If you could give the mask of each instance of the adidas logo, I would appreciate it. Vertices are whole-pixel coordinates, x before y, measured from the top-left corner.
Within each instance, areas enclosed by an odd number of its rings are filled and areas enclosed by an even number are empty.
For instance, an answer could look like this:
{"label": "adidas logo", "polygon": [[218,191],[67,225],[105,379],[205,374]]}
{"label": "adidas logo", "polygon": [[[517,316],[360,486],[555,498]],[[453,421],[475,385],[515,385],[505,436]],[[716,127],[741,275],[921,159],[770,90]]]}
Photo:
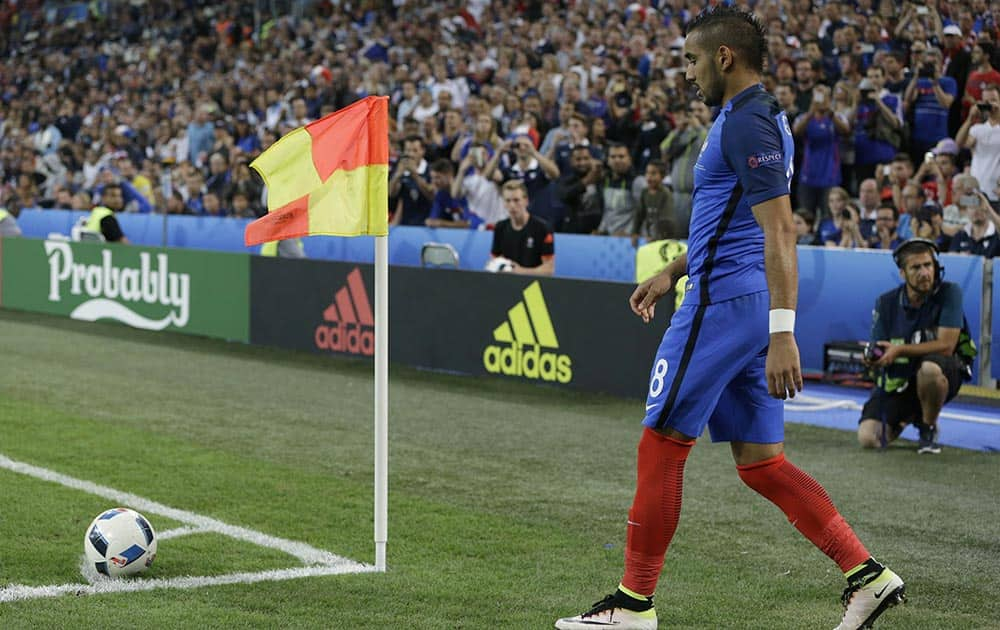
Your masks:
{"label": "adidas logo", "polygon": [[324,323],[317,326],[314,335],[315,346],[319,349],[368,356],[372,356],[374,349],[374,337],[373,332],[374,316],[360,270],[356,268],[348,274],[346,284],[337,291],[332,302],[323,312]]}
{"label": "adidas logo", "polygon": [[507,311],[508,319],[493,330],[494,341],[504,345],[488,345],[483,354],[484,367],[488,372],[563,383],[569,383],[572,378],[572,357],[547,350],[558,350],[559,344],[541,290],[539,282],[535,281],[523,291],[523,299]]}

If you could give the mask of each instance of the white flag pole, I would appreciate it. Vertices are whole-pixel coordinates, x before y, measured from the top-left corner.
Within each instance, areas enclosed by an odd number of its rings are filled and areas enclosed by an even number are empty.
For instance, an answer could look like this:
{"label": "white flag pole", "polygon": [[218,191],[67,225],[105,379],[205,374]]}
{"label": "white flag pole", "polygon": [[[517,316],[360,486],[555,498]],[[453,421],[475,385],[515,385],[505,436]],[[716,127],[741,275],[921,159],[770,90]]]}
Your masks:
{"label": "white flag pole", "polygon": [[374,518],[375,568],[383,573],[386,569],[387,516],[388,508],[388,293],[388,236],[375,236],[375,344],[374,431],[375,453],[374,480]]}

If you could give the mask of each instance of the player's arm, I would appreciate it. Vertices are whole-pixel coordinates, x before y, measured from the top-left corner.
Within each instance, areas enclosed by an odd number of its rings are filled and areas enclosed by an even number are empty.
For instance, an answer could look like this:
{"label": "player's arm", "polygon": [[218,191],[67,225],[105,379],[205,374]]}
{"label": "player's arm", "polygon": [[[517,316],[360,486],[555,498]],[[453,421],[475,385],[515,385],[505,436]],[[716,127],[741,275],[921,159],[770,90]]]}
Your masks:
{"label": "player's arm", "polygon": [[764,256],[766,277],[770,295],[770,310],[771,330],[780,329],[770,333],[769,348],[766,363],[766,375],[770,395],[782,399],[793,396],[803,388],[799,354],[793,330],[779,330],[785,327],[782,320],[790,311],[793,325],[797,298],[798,279],[797,268],[796,233],[788,194],[764,201],[753,206],[752,211],[765,236]]}
{"label": "player's arm", "polygon": [[636,315],[642,318],[645,323],[649,323],[653,318],[655,311],[655,303],[675,285],[677,279],[686,274],[687,270],[687,253],[685,252],[668,264],[662,271],[643,282],[635,289],[629,299],[630,308]]}

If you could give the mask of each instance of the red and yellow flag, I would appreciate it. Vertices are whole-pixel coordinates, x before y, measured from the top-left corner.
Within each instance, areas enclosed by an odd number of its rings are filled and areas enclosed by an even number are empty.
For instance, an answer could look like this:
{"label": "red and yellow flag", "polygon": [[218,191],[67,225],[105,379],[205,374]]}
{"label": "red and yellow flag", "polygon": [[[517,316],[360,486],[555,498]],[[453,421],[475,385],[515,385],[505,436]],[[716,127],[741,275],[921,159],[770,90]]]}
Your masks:
{"label": "red and yellow flag", "polygon": [[262,177],[267,185],[268,214],[249,224],[245,232],[245,245],[250,246],[266,242],[310,235],[356,236],[361,235],[385,236],[388,232],[388,98],[384,96],[369,96],[285,135],[250,164]]}

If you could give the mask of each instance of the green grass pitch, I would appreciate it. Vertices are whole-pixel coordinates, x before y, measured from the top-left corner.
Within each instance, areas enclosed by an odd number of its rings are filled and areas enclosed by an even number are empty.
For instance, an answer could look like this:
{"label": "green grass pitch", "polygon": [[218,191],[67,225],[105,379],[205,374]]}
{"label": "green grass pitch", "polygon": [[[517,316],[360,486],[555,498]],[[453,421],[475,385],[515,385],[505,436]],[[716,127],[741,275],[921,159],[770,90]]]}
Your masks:
{"label": "green grass pitch", "polygon": [[[557,617],[576,613],[614,588],[621,572],[625,517],[632,497],[641,403],[493,379],[448,376],[390,367],[390,471],[388,571],[191,589],[45,598],[0,603],[0,628],[144,627],[149,628],[550,628]],[[358,561],[372,564],[373,377],[370,364],[0,310],[0,455],[253,530],[301,542]],[[789,424],[788,457],[818,478],[873,553],[905,577],[910,602],[886,614],[877,628],[944,630],[1000,628],[1000,460],[996,455],[949,449],[937,457],[918,457],[911,448],[896,447],[883,454],[861,453],[847,432]],[[726,445],[711,445],[706,438],[689,458],[682,518],[656,597],[662,628],[749,629],[832,629],[839,621],[843,580],[836,566],[794,531],[778,510],[739,482]],[[61,485],[0,469],[0,586],[79,583],[84,528],[110,502]],[[295,567],[298,561],[282,552],[214,534],[197,534],[160,541],[158,560],[142,579],[219,575]],[[179,526],[165,518],[149,517],[159,532]]]}

